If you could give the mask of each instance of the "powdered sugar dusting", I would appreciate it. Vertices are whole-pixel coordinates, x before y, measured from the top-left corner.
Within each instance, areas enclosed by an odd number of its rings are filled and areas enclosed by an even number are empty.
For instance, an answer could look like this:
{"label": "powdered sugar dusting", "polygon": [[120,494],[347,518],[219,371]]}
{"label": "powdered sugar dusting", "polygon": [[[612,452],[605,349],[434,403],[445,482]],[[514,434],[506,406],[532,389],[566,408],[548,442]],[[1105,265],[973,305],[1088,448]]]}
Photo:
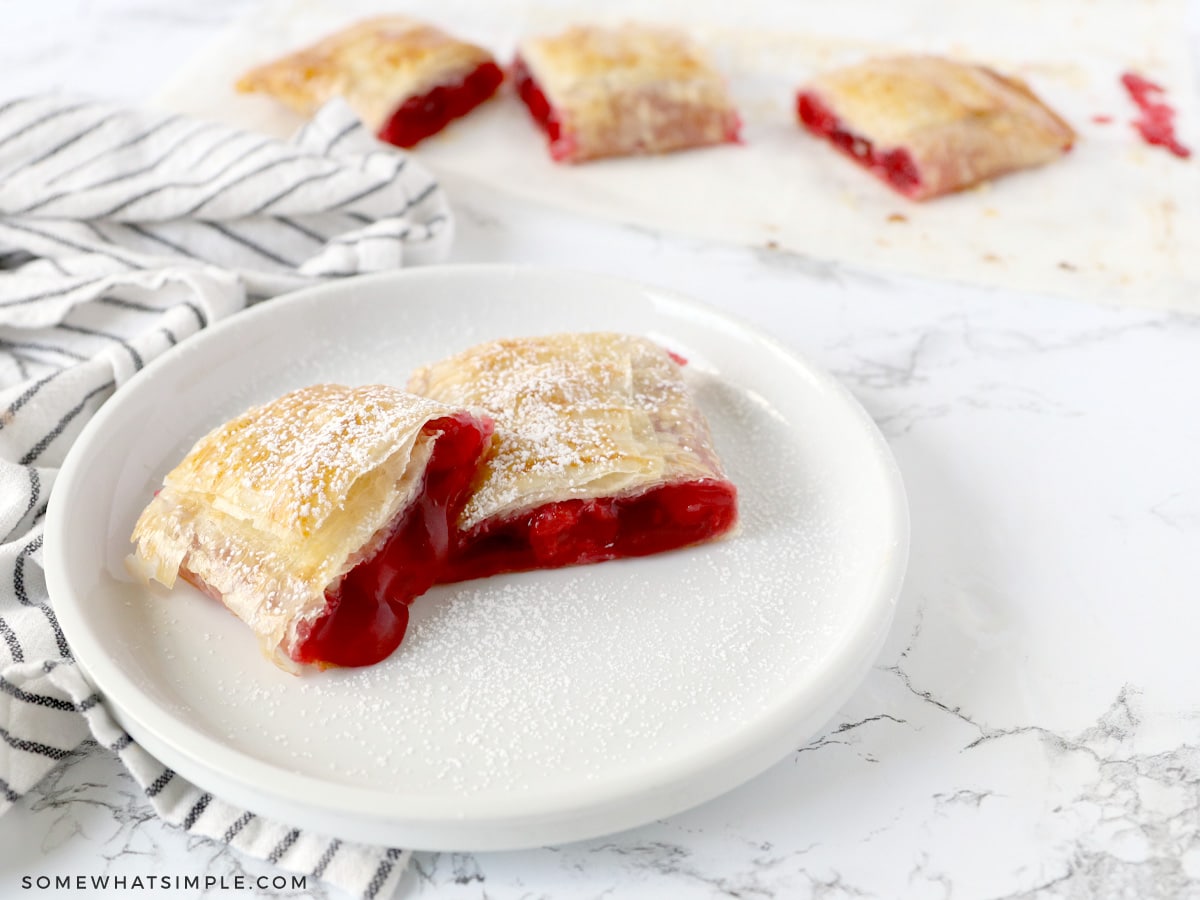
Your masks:
{"label": "powdered sugar dusting", "polygon": [[691,400],[680,368],[664,350],[645,338],[601,332],[495,341],[477,346],[414,373],[409,389],[450,405],[484,409],[497,423],[497,446],[483,470],[481,483],[461,516],[460,525],[468,529],[485,519],[572,497],[590,498],[634,491],[673,480],[723,477],[704,416]]}
{"label": "powdered sugar dusting", "polygon": [[[583,819],[580,797],[618,801],[628,815],[667,815],[662,790],[620,791],[664,787],[664,778],[686,776],[715,790],[739,776],[714,753],[729,746],[775,758],[819,726],[818,717],[858,680],[844,665],[849,653],[870,653],[871,635],[887,625],[885,589],[893,587],[903,540],[902,505],[885,451],[858,408],[824,376],[733,322],[659,291],[568,273],[426,268],[392,279],[369,280],[255,314],[188,341],[151,390],[133,383],[113,401],[114,416],[100,432],[113,452],[96,456],[100,503],[80,503],[75,538],[78,609],[107,653],[94,664],[117,669],[135,689],[111,697],[133,716],[155,714],[168,764],[203,755],[222,785],[238,784],[277,807],[286,797],[321,817],[337,808],[379,814],[380,832],[399,847],[413,843],[393,830],[429,809],[478,833],[504,817],[530,817],[532,803]],[[724,540],[655,557],[466,583],[428,593],[415,602],[410,640],[375,669],[287,675],[262,659],[250,631],[220,606],[182,585],[169,600],[127,578],[122,564],[129,525],[169,464],[189,446],[199,428],[309,380],[403,384],[412,368],[494,336],[596,329],[669,337],[667,345],[690,360],[684,372],[741,496],[742,529]],[[128,433],[148,420],[157,426],[133,437]]]}
{"label": "powdered sugar dusting", "polygon": [[310,535],[344,500],[350,485],[396,447],[397,437],[410,436],[430,418],[451,413],[447,407],[382,384],[356,387],[330,384],[306,387],[251,409],[213,431],[196,445],[185,464],[168,476],[166,483],[187,489],[196,483],[211,488],[212,494],[236,500],[239,512],[252,514],[257,524],[269,523],[279,529]]}
{"label": "powdered sugar dusting", "polygon": [[415,496],[428,455],[428,438],[420,437],[426,423],[453,410],[384,384],[356,388],[324,383],[297,390],[240,414],[203,437],[164,481],[164,486],[139,517],[133,536],[140,567],[168,586],[180,571],[220,601],[255,631],[264,652],[288,668],[302,625],[324,612],[326,587],[349,567],[351,559]]}
{"label": "powdered sugar dusting", "polygon": [[[162,622],[160,608],[151,607],[154,638],[178,658],[163,666],[172,687],[223,740],[253,755],[341,784],[468,798],[523,796],[608,784],[651,765],[671,766],[765,715],[824,659],[846,624],[844,604],[837,601],[867,561],[851,549],[857,512],[832,477],[837,465],[808,450],[761,399],[702,373],[691,373],[692,389],[713,423],[714,437],[740,490],[743,526],[728,540],[654,557],[551,572],[534,572],[436,589],[415,602],[409,636],[394,657],[371,669],[330,671],[297,678],[266,672],[240,634],[228,643],[194,641],[207,628],[226,630],[220,616],[190,626],[179,620],[196,612],[195,604],[173,605],[176,622]],[[201,689],[178,679],[179,657],[190,658],[192,667],[222,663]],[[215,678],[220,708],[199,701]]]}

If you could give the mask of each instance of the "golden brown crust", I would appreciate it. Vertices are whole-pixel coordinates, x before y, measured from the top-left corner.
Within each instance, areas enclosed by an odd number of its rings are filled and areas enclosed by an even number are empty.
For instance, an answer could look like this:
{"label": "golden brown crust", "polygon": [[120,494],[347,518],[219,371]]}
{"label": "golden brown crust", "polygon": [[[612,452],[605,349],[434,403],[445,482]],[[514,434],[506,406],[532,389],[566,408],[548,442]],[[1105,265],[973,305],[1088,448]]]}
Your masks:
{"label": "golden brown crust", "polygon": [[302,626],[325,612],[324,591],[358,563],[418,492],[435,437],[423,430],[431,420],[453,414],[453,409],[387,386],[315,385],[249,410],[205,435],[166,477],[162,488],[139,517],[131,539],[137,544],[131,563],[143,576],[171,587],[179,575],[206,586],[254,630],[265,653],[287,669]]}
{"label": "golden brown crust", "polygon": [[726,142],[735,139],[739,121],[724,81],[702,52],[678,30],[624,24],[619,28],[575,27],[556,35],[530,38],[521,43],[518,54],[555,111],[573,150],[565,160],[575,162],[602,157],[640,153],[659,153]]}
{"label": "golden brown crust", "polygon": [[698,78],[707,79],[715,74],[707,61],[682,32],[672,29],[627,24],[619,27],[574,26],[556,35],[533,37],[521,43],[521,55],[552,72],[554,85],[558,87],[593,79],[618,78],[623,86],[654,84],[661,81],[686,81]]}
{"label": "golden brown crust", "polygon": [[1001,174],[1050,162],[1071,148],[1076,136],[1068,124],[1035,95],[1025,83],[982,66],[931,56],[899,56],[871,60],[820,75],[802,90],[815,94],[847,131],[868,139],[879,152],[904,148],[914,160],[922,182],[913,196],[918,200],[960,189]]}
{"label": "golden brown crust", "polygon": [[460,528],[468,529],[491,517],[503,518],[557,500],[638,494],[663,484],[695,479],[724,479],[705,419],[689,393],[681,369],[662,348],[647,339],[606,332],[502,340],[482,344],[417,371],[409,382],[409,389],[447,404],[484,409],[496,422],[496,450],[482,468],[480,482],[460,517]]}
{"label": "golden brown crust", "polygon": [[268,93],[303,115],[310,115],[334,96],[342,96],[371,129],[378,131],[403,100],[464,77],[483,63],[495,61],[484,48],[456,39],[435,27],[403,16],[385,16],[362,21],[327,37],[313,45],[248,71],[236,82],[237,91]]}

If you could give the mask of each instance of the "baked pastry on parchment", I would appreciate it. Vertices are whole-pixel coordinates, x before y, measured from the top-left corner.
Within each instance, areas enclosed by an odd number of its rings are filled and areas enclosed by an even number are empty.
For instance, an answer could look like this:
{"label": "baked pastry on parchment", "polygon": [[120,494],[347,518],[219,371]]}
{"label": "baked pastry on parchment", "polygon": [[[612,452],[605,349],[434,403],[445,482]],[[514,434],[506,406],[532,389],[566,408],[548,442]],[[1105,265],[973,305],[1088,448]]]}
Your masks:
{"label": "baked pastry on parchment", "polygon": [[547,133],[551,156],[558,161],[575,163],[604,157],[660,153],[738,141],[740,122],[722,77],[682,32],[663,28],[627,25],[615,28],[574,27],[556,35],[529,38],[520,43],[512,74],[518,93],[538,125]]}
{"label": "baked pastry on parchment", "polygon": [[1069,125],[1037,97],[1025,83],[982,66],[931,56],[898,56],[871,60],[822,74],[801,89],[797,96],[797,113],[801,124],[910,199],[922,200],[957,191],[999,175],[1052,162],[1071,149],[1076,137]]}
{"label": "baked pastry on parchment", "polygon": [[407,148],[442,130],[452,120],[462,117],[496,93],[505,76],[490,53],[483,48],[458,39],[433,26],[402,16],[387,16],[361,21],[306,48],[248,71],[236,84],[238,91],[268,93],[306,117],[334,97],[343,97],[366,125],[387,142]]}

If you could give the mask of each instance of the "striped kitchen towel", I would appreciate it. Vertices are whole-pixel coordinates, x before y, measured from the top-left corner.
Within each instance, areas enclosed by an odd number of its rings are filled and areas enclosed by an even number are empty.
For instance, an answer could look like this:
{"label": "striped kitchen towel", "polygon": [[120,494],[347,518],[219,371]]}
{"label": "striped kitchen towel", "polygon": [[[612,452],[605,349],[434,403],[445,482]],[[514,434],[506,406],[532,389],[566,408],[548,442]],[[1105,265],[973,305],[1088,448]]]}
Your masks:
{"label": "striped kitchen towel", "polygon": [[84,422],[134,373],[171,346],[248,304],[327,279],[444,259],[453,229],[448,204],[438,184],[411,157],[376,142],[343,103],[325,107],[291,142],[282,142],[208,122],[49,94],[0,103],[0,500],[0,814],[6,810],[68,754],[89,738],[119,754],[160,816],[174,824],[290,870],[311,874],[362,898],[388,895],[408,860],[404,850],[345,844],[262,819],[202,792],[149,756],[111,719],[97,694],[75,664],[46,591],[41,565],[43,521],[56,473]]}

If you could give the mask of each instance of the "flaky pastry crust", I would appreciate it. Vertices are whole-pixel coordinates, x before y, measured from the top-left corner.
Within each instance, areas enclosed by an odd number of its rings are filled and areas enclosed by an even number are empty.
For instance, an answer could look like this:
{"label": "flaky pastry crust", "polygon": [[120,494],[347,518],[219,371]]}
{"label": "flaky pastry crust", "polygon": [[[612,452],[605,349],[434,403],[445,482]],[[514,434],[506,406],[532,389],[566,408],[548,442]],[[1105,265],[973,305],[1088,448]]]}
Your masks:
{"label": "flaky pastry crust", "polygon": [[904,149],[912,157],[922,183],[910,196],[922,199],[954,191],[1004,173],[1049,163],[1071,148],[1077,136],[1068,124],[1035,95],[1025,83],[986,67],[935,56],[917,55],[881,58],[823,73],[801,90],[817,97],[845,130],[869,140],[878,150]]}
{"label": "flaky pastry crust", "polygon": [[700,479],[725,479],[705,418],[690,395],[681,368],[664,349],[648,339],[612,333],[584,333],[501,340],[482,344],[414,372],[408,389],[443,403],[482,409],[497,423],[494,455],[482,466],[479,484],[460,517],[459,528],[465,532],[488,518],[507,518],[548,503],[563,500],[636,495],[664,484]]}
{"label": "flaky pastry crust", "polygon": [[251,409],[203,436],[166,477],[163,486],[138,519],[131,539],[136,545],[130,564],[142,576],[172,587],[181,575],[211,593],[255,631],[264,653],[284,669],[296,670],[290,655],[303,635],[302,626],[319,618],[326,609],[325,591],[373,551],[387,535],[389,523],[412,502],[419,490],[437,432],[422,430],[433,420],[456,412],[445,405],[387,386],[315,385]]}
{"label": "flaky pastry crust", "polygon": [[660,153],[736,140],[738,117],[723,79],[700,50],[685,35],[677,30],[628,24],[617,28],[578,25],[556,35],[527,38],[519,45],[518,56],[554,110],[573,149],[564,159],[571,162],[632,153]]}
{"label": "flaky pastry crust", "polygon": [[369,128],[378,132],[398,106],[411,97],[424,94],[438,86],[459,81],[482,64],[495,61],[487,50],[455,38],[431,25],[403,16],[384,16],[359,22],[312,45],[247,72],[236,83],[237,90],[244,93],[259,92],[270,94],[301,114],[309,116],[333,97],[343,97]]}

